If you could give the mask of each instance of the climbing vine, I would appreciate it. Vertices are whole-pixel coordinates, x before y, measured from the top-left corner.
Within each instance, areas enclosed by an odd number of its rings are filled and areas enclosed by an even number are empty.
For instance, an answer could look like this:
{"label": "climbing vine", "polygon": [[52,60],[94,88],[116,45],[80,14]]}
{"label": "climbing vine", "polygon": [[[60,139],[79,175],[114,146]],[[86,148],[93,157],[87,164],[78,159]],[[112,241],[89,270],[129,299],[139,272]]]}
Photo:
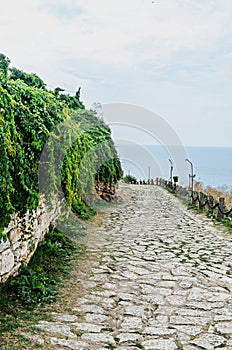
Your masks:
{"label": "climbing vine", "polygon": [[[38,186],[38,170],[41,154],[45,144],[57,126],[75,114],[76,122],[76,128],[82,130],[65,155],[61,171],[62,183],[62,188],[69,206],[81,217],[94,212],[83,200],[83,193],[93,187],[95,180],[109,182],[118,180],[121,175],[121,166],[110,133],[110,129],[105,123],[98,119],[92,111],[86,111],[83,104],[80,100],[79,92],[74,96],[62,93],[62,89],[58,88],[53,91],[47,90],[45,84],[37,75],[25,73],[14,68],[9,69],[9,60],[1,53],[0,58],[0,219],[0,238],[3,237],[3,230],[8,224],[12,213],[17,212],[22,215],[29,210],[35,209],[38,205],[40,196]],[[84,164],[88,176],[79,176],[79,169],[83,159],[92,148],[92,151]],[[101,154],[107,154],[108,161],[102,164],[96,173],[96,162],[101,163]],[[94,153],[94,149],[99,143],[100,145]],[[85,125],[89,125],[85,132]]]}

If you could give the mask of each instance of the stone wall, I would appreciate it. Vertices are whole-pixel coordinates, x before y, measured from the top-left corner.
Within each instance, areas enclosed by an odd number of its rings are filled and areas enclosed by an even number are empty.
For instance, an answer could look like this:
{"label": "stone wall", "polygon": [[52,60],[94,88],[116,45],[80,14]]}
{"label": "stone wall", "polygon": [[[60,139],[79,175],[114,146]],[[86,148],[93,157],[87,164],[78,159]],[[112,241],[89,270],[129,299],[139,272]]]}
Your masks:
{"label": "stone wall", "polygon": [[17,213],[16,213],[11,216],[11,220],[8,226],[3,230],[7,235],[8,239],[5,243],[2,239],[0,242],[0,283],[4,283],[11,275],[15,275],[22,265],[27,264],[34,253],[38,244],[44,237],[48,231],[51,224],[55,222],[60,213],[61,206],[59,202],[52,202],[52,210],[47,208],[44,197],[42,198],[37,209],[31,212],[27,212],[21,219]]}

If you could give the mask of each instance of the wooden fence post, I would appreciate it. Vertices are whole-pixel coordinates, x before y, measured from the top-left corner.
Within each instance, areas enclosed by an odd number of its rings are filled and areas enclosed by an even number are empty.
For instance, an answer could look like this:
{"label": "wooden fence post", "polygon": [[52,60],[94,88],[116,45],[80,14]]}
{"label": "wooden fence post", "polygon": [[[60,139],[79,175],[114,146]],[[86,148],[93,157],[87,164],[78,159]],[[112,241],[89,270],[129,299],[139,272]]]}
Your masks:
{"label": "wooden fence post", "polygon": [[223,218],[224,216],[225,215],[221,212],[224,211],[225,207],[224,203],[225,199],[223,198],[219,198],[219,205],[218,209],[217,218],[219,220]]}
{"label": "wooden fence post", "polygon": [[203,192],[200,192],[199,195],[199,206],[198,207],[201,212],[204,208],[204,205],[203,207],[205,197]]}
{"label": "wooden fence post", "polygon": [[191,190],[192,194],[192,204],[195,205],[198,197],[198,193],[195,191],[192,192]]}
{"label": "wooden fence post", "polygon": [[212,196],[208,196],[208,214],[212,215],[213,213],[213,209],[211,209],[214,205],[214,198]]}

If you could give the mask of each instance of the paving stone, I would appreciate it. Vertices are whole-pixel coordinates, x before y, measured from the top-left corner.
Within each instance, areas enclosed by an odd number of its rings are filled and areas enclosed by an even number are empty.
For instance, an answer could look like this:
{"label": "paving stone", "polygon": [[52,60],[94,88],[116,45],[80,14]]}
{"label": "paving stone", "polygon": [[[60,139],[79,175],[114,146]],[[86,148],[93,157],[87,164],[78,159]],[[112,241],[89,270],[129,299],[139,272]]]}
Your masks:
{"label": "paving stone", "polygon": [[98,314],[103,315],[104,313],[104,309],[97,305],[93,304],[87,304],[83,305],[76,309],[76,311],[83,313],[87,313]]}
{"label": "paving stone", "polygon": [[180,306],[180,307],[185,305],[186,303],[185,297],[176,295],[166,296],[166,301],[172,306]]}
{"label": "paving stone", "polygon": [[147,317],[145,315],[146,313],[145,308],[147,308],[143,306],[129,305],[125,307],[124,312],[125,315],[135,316],[143,318]]}
{"label": "paving stone", "polygon": [[[47,342],[47,338],[56,349],[101,350],[105,349],[107,344],[119,350],[137,350],[140,345],[146,350],[176,350],[181,347],[185,350],[208,349],[223,347],[228,350],[232,348],[231,334],[232,312],[232,295],[228,289],[232,288],[232,279],[226,272],[231,264],[232,236],[223,236],[208,220],[189,211],[180,201],[165,190],[156,186],[133,186],[121,189],[128,194],[126,203],[118,203],[109,210],[103,225],[99,227],[92,226],[88,228],[87,252],[89,261],[83,268],[78,269],[76,278],[78,298],[72,302],[71,306],[67,305],[67,311],[51,314],[55,322],[42,321],[37,325],[40,329],[39,337]],[[64,299],[64,310],[66,305]]]}
{"label": "paving stone", "polygon": [[201,310],[213,310],[218,308],[219,309],[224,308],[224,303],[220,302],[210,303],[207,302],[207,300],[203,300],[203,301],[186,302],[186,306],[190,308],[195,308]]}
{"label": "paving stone", "polygon": [[202,332],[202,327],[198,326],[195,326],[175,325],[175,329],[179,330],[178,331],[178,335],[180,331],[181,332],[191,336],[196,336]]}
{"label": "paving stone", "polygon": [[170,289],[176,287],[176,282],[174,281],[162,281],[159,283],[159,287],[168,288]]}
{"label": "paving stone", "polygon": [[163,296],[159,295],[150,295],[152,294],[144,295],[143,293],[142,298],[143,300],[149,303],[151,303],[157,305],[163,305],[165,304],[164,300],[165,300]]}
{"label": "paving stone", "polygon": [[137,274],[130,271],[126,271],[122,273],[121,276],[129,280],[134,280],[138,279],[138,275]]}
{"label": "paving stone", "polygon": [[204,317],[198,316],[200,317],[194,316],[171,316],[170,319],[170,323],[176,325],[180,324],[183,325],[204,325],[208,323],[210,321],[210,317]]}
{"label": "paving stone", "polygon": [[170,289],[166,288],[156,287],[156,294],[159,294],[165,296],[170,296],[172,293],[172,289],[168,288]]}
{"label": "paving stone", "polygon": [[122,344],[120,343],[131,342],[136,342],[140,340],[141,339],[141,335],[137,333],[119,333],[118,335],[117,333],[117,338],[119,338],[119,343]]}
{"label": "paving stone", "polygon": [[142,323],[142,319],[138,317],[124,317],[123,320],[122,325],[121,323],[121,328],[125,330],[126,331],[130,331],[134,330],[136,331],[141,330],[141,329],[143,325]]}
{"label": "paving stone", "polygon": [[189,273],[185,267],[181,266],[178,267],[171,270],[173,271],[171,271],[174,276],[189,276]]}
{"label": "paving stone", "polygon": [[156,317],[156,321],[160,324],[168,324],[169,319],[168,316],[159,315],[157,316]]}
{"label": "paving stone", "polygon": [[222,322],[218,323],[215,327],[217,332],[224,334],[230,334],[232,337],[232,322]]}
{"label": "paving stone", "polygon": [[107,281],[107,277],[106,274],[97,274],[92,277],[91,278],[92,281],[97,282],[105,282]]}
{"label": "paving stone", "polygon": [[102,287],[103,289],[107,289],[111,291],[116,291],[117,289],[117,285],[114,283],[110,283],[109,282],[105,283]]}
{"label": "paving stone", "polygon": [[36,325],[36,327],[41,329],[47,332],[58,334],[60,334],[64,336],[67,336],[71,338],[76,338],[77,336],[73,333],[71,332],[70,328],[71,327],[67,325],[62,323],[49,322],[45,321],[39,321],[39,324]]}
{"label": "paving stone", "polygon": [[142,343],[142,347],[143,345],[146,350],[176,350],[178,349],[174,341],[175,340],[169,339],[150,339],[152,340],[147,340],[143,342]]}
{"label": "paving stone", "polygon": [[81,331],[87,331],[91,333],[100,333],[102,328],[103,328],[103,326],[90,323],[72,323],[72,328],[74,328]]}
{"label": "paving stone", "polygon": [[100,306],[105,309],[113,309],[115,306],[116,301],[114,299],[110,298],[104,298],[97,296],[95,296],[91,295],[90,298],[91,301],[94,302]]}
{"label": "paving stone", "polygon": [[199,316],[204,317],[208,317],[212,314],[209,312],[201,310],[200,314],[198,309],[187,308],[183,307],[184,308],[179,308],[176,312],[176,314],[183,316],[190,316],[199,317]]}
{"label": "paving stone", "polygon": [[157,292],[157,288],[153,286],[147,284],[143,284],[141,285],[140,286],[142,290],[143,295],[149,294],[154,295],[160,294]]}
{"label": "paving stone", "polygon": [[77,350],[85,350],[89,349],[89,345],[87,343],[80,341],[66,339],[62,339],[53,337],[51,339],[51,343],[52,345],[56,345],[71,349]]}
{"label": "paving stone", "polygon": [[185,333],[180,332],[182,331],[178,331],[178,342],[182,344],[184,347],[184,345],[189,343],[189,341],[193,338]]}
{"label": "paving stone", "polygon": [[116,292],[107,290],[102,291],[98,290],[99,291],[95,290],[97,291],[91,292],[91,294],[96,296],[100,296],[104,298],[110,298],[116,296]]}
{"label": "paving stone", "polygon": [[232,324],[232,313],[228,313],[227,309],[226,311],[225,309],[225,313],[221,315],[215,315],[214,320],[215,321],[231,321]]}
{"label": "paving stone", "polygon": [[[207,289],[200,288],[194,287],[190,290],[188,298],[189,301],[204,301],[206,299],[208,302],[208,299],[213,295],[209,293]],[[207,295],[207,300],[206,298]]]}
{"label": "paving stone", "polygon": [[[178,280],[177,276],[173,276],[172,274],[163,273],[162,276],[162,280],[165,281],[178,281]],[[160,269],[162,270],[164,267],[165,266],[161,266]]]}
{"label": "paving stone", "polygon": [[83,334],[80,338],[86,341],[96,343],[106,343],[115,344],[115,341],[113,336],[107,334],[101,333],[97,334],[93,333],[88,333],[90,334]]}
{"label": "paving stone", "polygon": [[179,284],[180,287],[184,289],[188,289],[191,288],[194,283],[198,281],[197,280],[196,278],[185,278],[187,279],[183,279]]}
{"label": "paving stone", "polygon": [[119,293],[118,296],[118,298],[124,301],[134,301],[135,297],[135,295],[133,294]]}
{"label": "paving stone", "polygon": [[164,336],[176,334],[176,329],[172,328],[164,327],[145,327],[144,331],[143,329],[143,334],[147,335],[160,336]]}
{"label": "paving stone", "polygon": [[232,278],[227,276],[222,276],[220,279],[221,282],[229,284],[231,287],[232,289]]}
{"label": "paving stone", "polygon": [[158,285],[156,284],[161,280],[162,276],[160,273],[153,273],[153,272],[148,275],[146,275],[142,277],[138,278],[138,281],[141,283],[148,284],[152,286],[154,285]]}
{"label": "paving stone", "polygon": [[108,317],[104,315],[100,314],[102,315],[87,313],[84,316],[84,318],[87,323],[91,323],[104,324],[108,319]]}
{"label": "paving stone", "polygon": [[204,349],[209,349],[207,350],[215,349],[215,347],[217,347],[223,344],[225,344],[226,340],[224,337],[218,335],[212,334],[205,334],[190,342],[191,343],[200,347]]}
{"label": "paving stone", "polygon": [[155,314],[158,315],[156,314],[161,315],[165,315],[169,316],[173,314],[176,309],[173,307],[167,306],[163,306],[161,305],[156,309]]}

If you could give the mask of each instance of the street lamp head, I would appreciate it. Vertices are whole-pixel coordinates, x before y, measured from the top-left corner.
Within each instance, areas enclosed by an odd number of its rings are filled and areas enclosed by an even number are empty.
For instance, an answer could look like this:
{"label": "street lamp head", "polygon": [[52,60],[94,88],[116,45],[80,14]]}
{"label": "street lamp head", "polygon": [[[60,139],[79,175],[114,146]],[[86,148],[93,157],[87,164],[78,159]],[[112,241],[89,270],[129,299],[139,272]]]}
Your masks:
{"label": "street lamp head", "polygon": [[192,166],[193,164],[190,160],[186,158],[185,161],[189,162]]}

